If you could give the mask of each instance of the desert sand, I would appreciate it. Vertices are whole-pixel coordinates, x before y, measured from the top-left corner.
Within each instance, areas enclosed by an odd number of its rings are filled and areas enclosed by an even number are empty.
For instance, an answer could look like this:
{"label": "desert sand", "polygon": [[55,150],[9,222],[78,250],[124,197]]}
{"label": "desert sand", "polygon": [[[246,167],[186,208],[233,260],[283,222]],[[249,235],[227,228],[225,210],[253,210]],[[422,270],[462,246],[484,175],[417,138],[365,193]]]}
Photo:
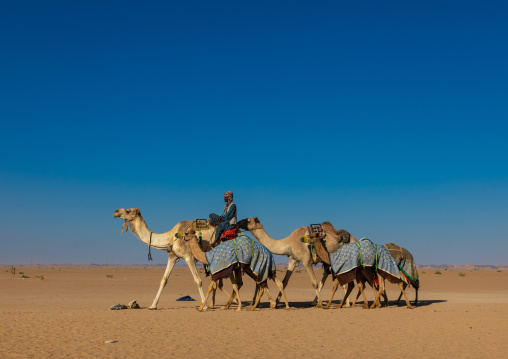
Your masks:
{"label": "desert sand", "polygon": [[[441,270],[441,274],[435,274],[435,270],[420,270],[421,289],[417,308],[410,310],[401,302],[399,306],[369,310],[362,309],[361,303],[351,308],[325,310],[310,307],[313,291],[304,270],[294,274],[286,291],[291,307],[290,311],[269,309],[265,296],[260,308],[252,312],[215,309],[200,313],[195,309],[200,302],[180,302],[175,300],[187,294],[198,300],[198,292],[186,265],[175,268],[164,291],[156,311],[147,310],[156,294],[164,267],[27,266],[16,266],[16,275],[11,275],[10,266],[0,266],[0,358],[159,358],[322,358],[331,357],[394,358],[412,357],[423,358],[508,358],[508,271],[486,270]],[[245,276],[241,297],[246,306],[251,299],[254,289],[252,281]],[[125,304],[135,299],[143,308],[113,311],[108,308],[115,303]],[[392,304],[399,294],[396,286],[388,283],[388,295]],[[323,288],[323,299],[328,300],[331,290],[331,280]],[[227,298],[221,293],[217,293],[217,304],[224,304]],[[205,291],[210,281],[200,270]],[[338,302],[343,293],[340,289],[333,301]],[[412,288],[407,291],[412,302],[415,294]],[[368,289],[366,295],[372,301],[372,291]],[[274,293],[276,286],[272,282],[268,284]],[[118,340],[112,344],[105,344],[106,340]],[[225,286],[230,293],[232,287],[228,282]],[[277,274],[282,279],[283,271]]]}

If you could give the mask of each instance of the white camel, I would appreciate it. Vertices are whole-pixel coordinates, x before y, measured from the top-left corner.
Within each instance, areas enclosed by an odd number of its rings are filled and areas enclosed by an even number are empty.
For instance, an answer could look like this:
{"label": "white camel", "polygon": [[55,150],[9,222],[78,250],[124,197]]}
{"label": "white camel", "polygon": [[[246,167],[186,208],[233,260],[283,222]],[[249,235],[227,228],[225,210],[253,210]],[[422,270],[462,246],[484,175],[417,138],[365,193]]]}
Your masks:
{"label": "white camel", "polygon": [[[322,307],[320,292],[322,285],[318,285],[316,277],[313,270],[312,265],[318,263],[317,257],[309,248],[308,244],[301,241],[302,237],[309,235],[308,227],[301,227],[292,232],[288,237],[277,240],[271,238],[267,233],[257,217],[252,217],[238,222],[239,227],[250,231],[255,238],[271,252],[278,255],[286,255],[289,259],[287,270],[283,282],[283,288],[285,289],[293,272],[295,267],[302,263],[309,277],[316,294],[318,308]],[[328,221],[322,224],[325,235],[324,239],[331,252],[334,252],[344,244],[337,239],[337,232]],[[350,242],[356,242],[355,238],[351,235]],[[323,284],[327,277],[326,271],[322,281]],[[282,293],[278,293],[277,302],[280,300]]]}
{"label": "white camel", "polygon": [[[185,260],[191,272],[198,289],[202,301],[203,303],[205,298],[202,288],[202,281],[198,274],[193,254],[187,242],[183,241],[177,241],[175,235],[179,232],[187,232],[191,226],[196,226],[196,221],[182,221],[175,225],[170,231],[163,233],[154,233],[150,231],[138,208],[133,208],[129,209],[119,208],[113,214],[114,217],[124,219],[130,226],[128,229],[140,240],[152,248],[160,250],[167,251],[169,256],[166,269],[160,283],[159,289],[153,302],[148,309],[157,309],[157,305],[161,294],[175,265],[181,258]],[[211,241],[213,235],[215,231],[215,227],[209,225],[207,229],[197,229],[201,233],[203,250],[213,241]],[[229,296],[220,285],[220,289],[229,297]]]}

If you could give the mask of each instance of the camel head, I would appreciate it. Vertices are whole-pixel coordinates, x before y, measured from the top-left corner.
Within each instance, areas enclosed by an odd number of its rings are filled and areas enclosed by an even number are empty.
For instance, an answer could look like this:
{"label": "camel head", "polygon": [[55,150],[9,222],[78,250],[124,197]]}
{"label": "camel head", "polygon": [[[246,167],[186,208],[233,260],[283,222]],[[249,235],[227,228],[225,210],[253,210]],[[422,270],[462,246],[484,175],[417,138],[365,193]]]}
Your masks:
{"label": "camel head", "polygon": [[335,229],[333,225],[329,222],[327,221],[322,223],[322,226],[325,231],[325,233],[328,232],[327,234],[333,236],[339,244],[345,244],[350,243],[351,238],[350,237],[350,233],[343,229],[339,230]]}
{"label": "camel head", "polygon": [[339,235],[336,238],[339,243],[341,243],[345,244],[350,243],[350,233],[347,231],[343,229],[342,229],[338,231],[337,235]]}
{"label": "camel head", "polygon": [[119,208],[113,213],[114,218],[120,218],[125,220],[126,221],[130,222],[132,221],[141,215],[140,212],[139,208],[133,208],[129,209]]}
{"label": "camel head", "polygon": [[257,217],[251,217],[253,218],[244,219],[238,222],[238,226],[240,229],[252,231],[253,230],[259,229],[263,229],[264,228]]}

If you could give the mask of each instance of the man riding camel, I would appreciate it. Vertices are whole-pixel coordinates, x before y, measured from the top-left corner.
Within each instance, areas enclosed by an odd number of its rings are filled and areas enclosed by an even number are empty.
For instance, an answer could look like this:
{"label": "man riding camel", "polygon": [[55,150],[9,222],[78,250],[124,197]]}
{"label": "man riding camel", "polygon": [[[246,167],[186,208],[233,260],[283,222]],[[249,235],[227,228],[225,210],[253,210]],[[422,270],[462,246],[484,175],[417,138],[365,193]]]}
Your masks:
{"label": "man riding camel", "polygon": [[234,229],[237,225],[237,211],[236,206],[233,202],[233,194],[230,190],[224,193],[224,200],[226,203],[222,217],[214,213],[210,214],[209,218],[210,222],[214,225],[218,225],[215,235],[215,243],[219,243],[221,235],[225,230]]}

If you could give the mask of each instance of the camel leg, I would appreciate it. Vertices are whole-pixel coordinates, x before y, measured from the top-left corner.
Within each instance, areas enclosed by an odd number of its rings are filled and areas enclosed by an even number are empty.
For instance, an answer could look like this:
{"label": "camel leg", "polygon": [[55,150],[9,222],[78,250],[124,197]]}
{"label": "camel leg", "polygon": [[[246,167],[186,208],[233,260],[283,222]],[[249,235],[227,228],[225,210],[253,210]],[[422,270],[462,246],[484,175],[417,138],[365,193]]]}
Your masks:
{"label": "camel leg", "polygon": [[[293,272],[295,267],[299,264],[299,262],[292,258],[290,258],[289,261],[287,270],[285,274],[285,276],[282,282],[283,286],[283,289],[285,289]],[[282,291],[280,291],[276,299],[276,303],[278,304],[280,300],[282,295]]]}
{"label": "camel leg", "polygon": [[[241,311],[241,307],[242,305],[241,300],[239,294],[238,286],[234,277],[233,275],[232,277],[230,277],[232,283],[233,289],[237,297],[238,303],[238,308],[234,311]],[[234,296],[234,295],[235,294],[231,295]]]}
{"label": "camel leg", "polygon": [[[157,305],[161,294],[164,288],[173,269],[175,264],[179,261],[179,257],[178,257],[172,252],[168,252],[168,261],[166,269],[162,278],[160,282],[160,286],[155,298],[153,302],[149,308],[147,309],[152,310],[153,310],[157,309]],[[204,300],[204,296],[200,299]],[[202,290],[201,293],[199,294],[202,294]]]}
{"label": "camel leg", "polygon": [[[325,283],[327,278],[329,275],[328,270],[324,269],[323,274],[323,276],[321,280],[318,285],[318,289],[319,293],[320,293]],[[314,301],[313,299],[312,305],[316,305],[317,303],[317,296],[315,296]]]}
{"label": "camel leg", "polygon": [[363,288],[364,290],[364,283],[362,283],[361,281],[357,283],[358,288],[363,298],[364,304],[364,309],[369,309],[368,302],[368,301],[365,294]]}
{"label": "camel leg", "polygon": [[[401,293],[400,293],[398,298],[395,303],[397,305],[398,305],[400,300],[402,296],[402,290]],[[403,283],[403,289],[405,290],[407,286],[407,284],[405,283]]]}
{"label": "camel leg", "polygon": [[[227,303],[222,309],[229,309],[229,308],[236,296],[236,292],[234,287],[233,286],[233,291],[229,297],[229,299]],[[240,306],[241,304],[238,298],[237,299],[237,304],[238,302]],[[233,277],[231,277],[231,281],[233,282]],[[238,287],[235,288],[238,290]]]}
{"label": "camel leg", "polygon": [[[224,289],[223,279],[222,278],[218,280],[217,286],[220,291],[229,299],[230,298],[230,294]],[[216,290],[214,287],[214,292],[212,298],[212,302],[210,308],[214,308],[215,304],[215,294]]]}
{"label": "camel leg", "polygon": [[404,284],[406,283],[400,282],[399,283],[399,287],[401,291],[401,292],[404,296],[407,306],[407,308],[412,309],[412,306],[411,306],[404,289]]}
{"label": "camel leg", "polygon": [[368,282],[373,284],[372,280],[373,279],[368,276],[369,275],[364,268],[360,269],[360,272],[357,272],[356,277],[357,286],[359,290],[360,291],[364,301],[364,309],[368,309],[369,308],[368,303],[368,301],[364,292],[365,280]]}
{"label": "camel leg", "polygon": [[252,311],[255,310],[259,303],[262,296],[263,296],[264,292],[264,287],[260,287],[259,290],[259,294],[254,304],[248,311]]}
{"label": "camel leg", "polygon": [[[329,272],[325,269],[321,280],[318,285],[318,292],[320,293],[325,283],[328,276],[329,276]],[[317,303],[317,296],[315,296],[314,301],[313,299],[312,305],[316,305]],[[347,307],[351,306],[349,299],[347,299],[346,304]],[[344,293],[346,293],[347,289],[346,285],[343,286]]]}
{"label": "camel leg", "polygon": [[210,294],[213,290],[214,286],[216,286],[216,283],[213,281],[212,281],[208,289],[206,296],[203,301],[201,305],[201,306],[196,310],[201,311],[204,309],[206,310],[206,303]]}
{"label": "camel leg", "polygon": [[343,299],[340,304],[335,307],[342,308],[345,303],[347,303],[348,298],[350,294],[354,288],[354,284],[353,282],[349,282],[347,286],[347,290],[346,291]]}
{"label": "camel leg", "polygon": [[386,291],[386,286],[385,289],[382,294],[384,302],[384,306],[387,307],[389,307],[389,302]]}
{"label": "camel leg", "polygon": [[[354,306],[359,298],[361,294],[360,289],[359,291],[358,289],[357,294],[352,304]],[[357,278],[360,279],[362,281],[362,285],[365,286],[365,280],[362,276],[361,278]]]}
{"label": "camel leg", "polygon": [[[285,294],[283,283],[282,283],[275,275],[273,279],[280,291],[281,292],[286,305],[286,306],[285,310],[289,310],[289,306],[287,298]],[[276,306],[275,304],[274,308]]]}
{"label": "camel leg", "polygon": [[[193,256],[192,256],[184,258],[190,270],[196,284],[198,286],[198,290],[200,294],[202,301],[205,301],[202,289],[202,282],[201,278],[200,278],[196,267],[195,260]],[[206,304],[204,308],[205,310],[206,308]]]}
{"label": "camel leg", "polygon": [[318,308],[322,308],[322,302],[319,291],[318,290],[318,284],[311,263],[307,262],[308,263],[303,263],[306,270],[311,280],[311,283],[315,291],[318,298],[318,302],[316,306]]}
{"label": "camel leg", "polygon": [[[214,286],[212,297],[212,301],[210,307],[208,308],[213,309],[215,305],[215,299],[217,288],[217,286]],[[217,285],[220,286],[222,285],[222,279],[219,279]]]}
{"label": "camel leg", "polygon": [[382,293],[385,291],[384,278],[379,275],[378,274],[379,288],[379,289],[375,298],[374,302],[371,306],[370,308],[372,309],[375,307],[381,307],[380,300],[379,300]]}
{"label": "camel leg", "polygon": [[270,308],[273,309],[276,307],[276,304],[274,299],[272,298],[271,293],[269,290],[269,288],[267,284],[265,288],[265,289],[268,299],[270,303]]}
{"label": "camel leg", "polygon": [[[360,277],[357,278],[362,278],[363,276],[363,279],[361,279],[362,283],[362,290],[366,289],[365,288],[365,281],[367,281],[371,287],[373,291],[374,297],[375,299],[378,295],[378,291],[376,289],[376,285],[373,278],[373,273],[375,273],[371,270],[368,270],[364,268],[360,268]],[[374,301],[377,307],[381,307],[381,305],[378,301]],[[378,276],[378,280],[381,284],[381,276]],[[366,305],[368,306],[368,301]],[[365,303],[364,306],[365,308]]]}
{"label": "camel leg", "polygon": [[326,305],[323,307],[326,309],[328,309],[330,306],[332,302],[334,296],[339,284],[338,278],[335,278],[333,283],[332,292],[330,299]]}
{"label": "camel leg", "polygon": [[416,287],[415,291],[416,295],[414,305],[416,306],[418,302],[418,290]]}
{"label": "camel leg", "polygon": [[251,305],[254,305],[255,302],[260,288],[259,289],[259,285],[256,283],[254,295],[252,300]]}

